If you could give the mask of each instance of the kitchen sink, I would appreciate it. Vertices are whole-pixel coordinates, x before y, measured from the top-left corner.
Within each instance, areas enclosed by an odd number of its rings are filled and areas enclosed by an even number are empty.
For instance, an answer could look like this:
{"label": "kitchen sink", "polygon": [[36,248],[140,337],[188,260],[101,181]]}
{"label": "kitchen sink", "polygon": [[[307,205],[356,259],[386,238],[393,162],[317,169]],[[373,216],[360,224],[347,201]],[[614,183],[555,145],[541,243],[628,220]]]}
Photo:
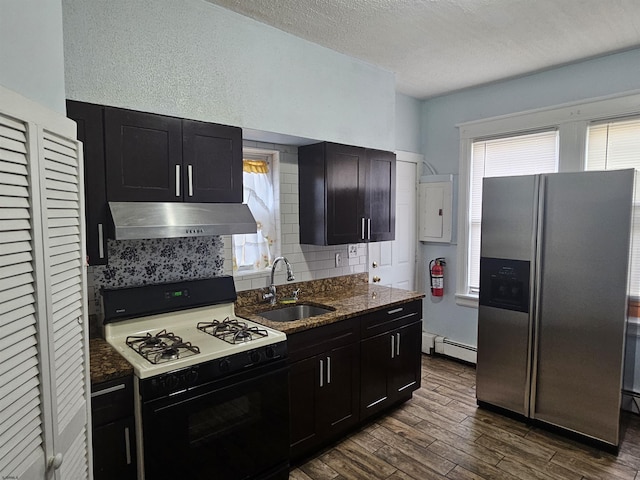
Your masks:
{"label": "kitchen sink", "polygon": [[313,317],[334,311],[336,309],[329,307],[324,307],[315,305],[301,304],[294,305],[272,310],[264,311],[256,314],[266,319],[277,322],[285,322],[299,320],[305,318]]}

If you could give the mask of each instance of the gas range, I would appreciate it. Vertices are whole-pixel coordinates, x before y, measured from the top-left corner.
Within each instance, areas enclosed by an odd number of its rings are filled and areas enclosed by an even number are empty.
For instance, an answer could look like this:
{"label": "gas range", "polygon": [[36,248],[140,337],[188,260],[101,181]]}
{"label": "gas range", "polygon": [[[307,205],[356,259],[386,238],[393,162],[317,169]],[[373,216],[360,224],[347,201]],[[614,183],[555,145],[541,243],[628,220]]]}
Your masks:
{"label": "gas range", "polygon": [[[274,358],[275,353],[270,346],[287,340],[284,333],[235,316],[233,310],[233,303],[195,308],[184,311],[152,315],[105,324],[105,339],[133,366],[135,375],[142,379],[213,360],[219,360],[224,367],[226,357],[246,352],[248,362],[257,363],[262,359]],[[214,330],[220,337],[212,335]]]}
{"label": "gas range", "polygon": [[[213,463],[221,478],[236,479],[257,478],[279,480],[288,478],[289,430],[287,345],[284,333],[235,316],[234,303],[236,295],[233,277],[219,277],[210,279],[102,291],[105,339],[133,366],[138,479],[171,478],[210,478]],[[166,458],[176,460],[167,467]]]}

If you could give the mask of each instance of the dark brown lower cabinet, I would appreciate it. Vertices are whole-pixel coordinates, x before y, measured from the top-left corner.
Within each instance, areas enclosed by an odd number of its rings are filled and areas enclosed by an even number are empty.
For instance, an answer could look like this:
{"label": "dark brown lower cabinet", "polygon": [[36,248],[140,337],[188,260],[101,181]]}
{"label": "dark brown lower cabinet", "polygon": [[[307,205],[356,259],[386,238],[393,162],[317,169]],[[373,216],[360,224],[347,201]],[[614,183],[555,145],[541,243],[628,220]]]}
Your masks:
{"label": "dark brown lower cabinet", "polygon": [[411,397],[413,391],[420,387],[421,332],[422,328],[421,320],[391,331],[361,341],[361,418],[364,419],[379,412],[396,403]]}
{"label": "dark brown lower cabinet", "polygon": [[290,335],[288,339],[290,361],[290,412],[291,434],[291,456],[293,460],[300,459],[324,444],[335,439],[358,423],[359,419],[359,361],[358,322],[352,319]]}
{"label": "dark brown lower cabinet", "polygon": [[134,480],[136,476],[134,421],[133,417],[127,417],[93,429],[93,447],[94,479],[129,479]]}
{"label": "dark brown lower cabinet", "polygon": [[92,405],[93,471],[95,480],[136,480],[137,474],[135,427],[133,405],[133,389],[132,376],[92,385],[91,401]]}

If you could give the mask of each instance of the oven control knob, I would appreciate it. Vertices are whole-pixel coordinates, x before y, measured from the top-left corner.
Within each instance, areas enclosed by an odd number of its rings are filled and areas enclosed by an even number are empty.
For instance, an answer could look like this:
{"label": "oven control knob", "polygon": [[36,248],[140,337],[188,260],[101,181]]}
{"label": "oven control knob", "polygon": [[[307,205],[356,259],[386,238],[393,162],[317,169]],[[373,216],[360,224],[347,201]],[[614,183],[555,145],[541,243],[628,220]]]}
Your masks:
{"label": "oven control knob", "polygon": [[275,349],[273,347],[269,346],[266,349],[266,357],[270,359],[275,357],[276,355]]}
{"label": "oven control knob", "polygon": [[185,373],[185,381],[187,385],[192,385],[197,381],[198,377],[198,373],[197,369],[193,368],[191,369]]}
{"label": "oven control knob", "polygon": [[164,381],[164,385],[165,389],[169,390],[173,390],[174,389],[178,386],[180,382],[179,378],[176,375],[170,374],[165,377]]}
{"label": "oven control knob", "polygon": [[231,363],[228,358],[227,360],[226,358],[219,362],[219,368],[221,372],[228,372],[230,369]]}
{"label": "oven control knob", "polygon": [[252,363],[258,363],[260,360],[260,352],[256,350],[250,352],[250,359]]}

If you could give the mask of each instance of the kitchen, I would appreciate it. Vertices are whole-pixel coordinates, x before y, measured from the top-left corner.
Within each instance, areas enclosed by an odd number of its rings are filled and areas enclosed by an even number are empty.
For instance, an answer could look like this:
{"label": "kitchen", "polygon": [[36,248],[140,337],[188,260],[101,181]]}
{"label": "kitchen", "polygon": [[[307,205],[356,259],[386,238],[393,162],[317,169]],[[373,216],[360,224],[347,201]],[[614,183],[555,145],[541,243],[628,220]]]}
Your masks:
{"label": "kitchen", "polygon": [[[174,23],[170,8],[161,4],[145,9],[128,5],[106,11],[95,5],[88,7],[65,1],[63,8],[52,6],[28,13],[40,22],[36,26],[28,19],[16,23],[28,33],[54,36],[51,42],[43,42],[38,53],[40,61],[27,65],[17,59],[16,71],[21,75],[17,80],[4,70],[1,83],[64,112],[64,99],[71,98],[103,104],[112,104],[188,118],[210,119],[259,131],[280,132],[299,137],[316,138],[389,150],[396,149],[423,153],[439,173],[457,173],[459,141],[456,124],[470,120],[629,91],[638,88],[637,51],[632,50],[526,77],[421,102],[395,91],[392,74],[298,40],[226,11],[214,10],[222,16],[219,21],[206,14],[214,7],[194,1],[194,11],[181,23]],[[424,315],[427,329],[463,344],[475,345],[475,309],[457,305],[451,295],[440,303],[424,301]],[[455,281],[456,245],[423,245],[418,253],[425,259],[444,257],[448,259],[447,281]],[[224,49],[213,48],[206,55],[195,49],[212,31],[223,38]],[[56,18],[65,22],[65,61],[61,59],[62,26],[51,25]],[[211,71],[212,79],[204,82],[201,75],[214,67],[213,59],[226,68]],[[171,45],[165,37],[152,33],[171,27]],[[33,64],[43,68],[47,75],[32,75]],[[326,71],[342,71],[340,78],[328,79]],[[191,97],[175,91],[186,91],[185,86],[195,89]],[[290,144],[286,137],[278,141],[272,138],[267,143]],[[327,90],[325,85],[341,82],[334,90]],[[196,32],[194,27],[203,24],[206,32]],[[426,285],[426,273],[422,270],[419,279]],[[166,75],[168,69],[176,74],[168,81]],[[274,42],[282,48],[264,48]],[[289,56],[276,55],[274,51],[287,52]],[[195,85],[188,78],[201,78]],[[582,79],[577,86],[573,78]]]}

